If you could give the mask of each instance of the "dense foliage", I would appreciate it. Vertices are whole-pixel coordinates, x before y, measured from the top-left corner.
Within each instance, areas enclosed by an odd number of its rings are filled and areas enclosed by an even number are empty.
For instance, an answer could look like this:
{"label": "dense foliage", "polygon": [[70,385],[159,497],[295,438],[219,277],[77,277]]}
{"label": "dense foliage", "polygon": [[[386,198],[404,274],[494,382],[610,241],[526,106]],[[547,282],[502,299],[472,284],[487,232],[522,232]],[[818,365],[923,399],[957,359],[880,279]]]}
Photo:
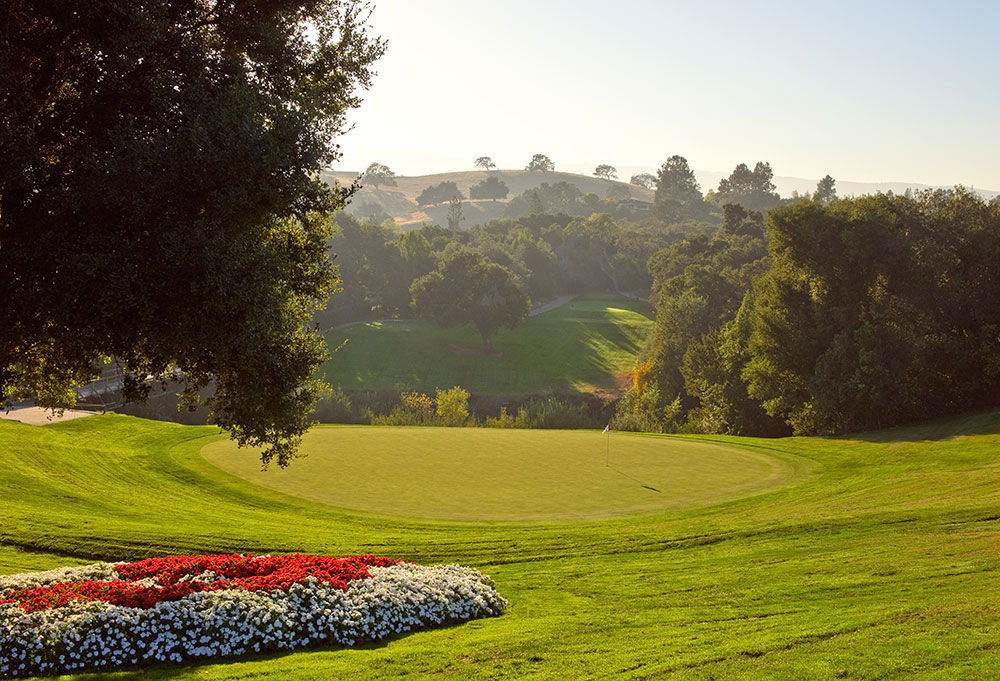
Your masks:
{"label": "dense foliage", "polygon": [[658,322],[628,399],[619,412],[622,427],[763,435],[780,433],[782,421],[798,433],[833,433],[882,427],[1000,403],[1000,309],[1000,201],[987,202],[965,190],[927,192],[916,196],[884,194],[836,200],[829,178],[818,189],[817,198],[779,207],[768,212],[766,239],[760,215],[730,204],[722,230],[714,238],[697,237],[678,243],[650,260]]}
{"label": "dense foliage", "polygon": [[490,199],[494,200],[506,198],[509,193],[509,189],[507,185],[497,177],[492,175],[480,182],[470,188],[470,199]]}
{"label": "dense foliage", "polygon": [[112,356],[126,372],[128,396],[141,397],[146,376],[185,375],[189,399],[213,383],[212,419],[242,444],[266,446],[262,458],[288,462],[321,386],[310,377],[327,353],[322,339],[304,327],[312,311],[329,297],[335,274],[326,252],[329,213],[343,203],[344,194],[317,181],[317,172],[337,156],[331,140],[345,128],[346,110],[359,104],[355,89],[370,84],[370,65],[383,53],[384,44],[366,33],[367,6],[359,0],[279,0],[271,3],[182,1],[37,3],[16,0],[4,4],[0,80],[0,285],[7,303],[0,307],[0,403],[32,397],[46,407],[72,404],[72,386],[92,378],[95,362]]}
{"label": "dense foliage", "polygon": [[453,229],[427,224],[415,230],[403,232],[390,221],[378,224],[341,213],[336,218],[336,231],[330,243],[331,252],[335,253],[343,289],[330,299],[328,308],[315,316],[323,328],[355,320],[416,315],[410,304],[410,287],[413,281],[433,271],[456,249],[473,251],[511,271],[530,299],[541,302],[563,294],[593,291],[646,291],[651,282],[646,263],[654,253],[689,234],[710,232],[713,227],[709,222],[664,223],[653,216],[630,222],[600,212],[572,217],[564,213],[539,213],[512,219],[500,219],[466,229]]}
{"label": "dense foliage", "polygon": [[447,202],[455,198],[462,199],[465,197],[453,181],[443,181],[436,185],[428,187],[419,194],[416,200],[418,205],[422,207],[440,203]]}
{"label": "dense foliage", "polygon": [[472,251],[457,250],[448,254],[440,263],[437,269],[413,281],[410,287],[413,307],[421,317],[446,327],[471,323],[480,334],[486,350],[492,350],[492,337],[495,331],[502,327],[513,329],[525,318],[530,310],[530,300],[518,284],[514,274],[507,268],[489,260],[480,254]]}

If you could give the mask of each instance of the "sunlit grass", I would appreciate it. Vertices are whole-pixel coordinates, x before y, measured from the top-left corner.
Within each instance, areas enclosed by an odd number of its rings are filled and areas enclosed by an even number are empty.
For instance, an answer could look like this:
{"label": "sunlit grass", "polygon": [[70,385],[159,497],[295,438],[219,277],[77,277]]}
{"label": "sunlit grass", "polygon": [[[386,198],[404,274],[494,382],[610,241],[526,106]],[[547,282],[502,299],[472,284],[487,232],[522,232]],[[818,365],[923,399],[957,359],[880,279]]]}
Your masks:
{"label": "sunlit grass", "polygon": [[422,562],[459,562],[488,572],[512,606],[502,618],[424,632],[353,650],[321,650],[207,664],[65,678],[246,679],[384,678],[392,676],[447,676],[451,678],[854,679],[995,679],[997,669],[1000,550],[1000,415],[985,413],[923,426],[839,439],[792,438],[783,440],[695,439],[772,454],[783,461],[809,461],[810,472],[793,485],[701,508],[673,509],[602,522],[456,523],[353,514],[249,482],[215,468],[200,456],[201,447],[219,438],[215,431],[107,415],[43,428],[0,422],[4,466],[0,467],[0,571],[39,569],[93,558],[116,559],[181,552],[373,552]]}
{"label": "sunlit grass", "polygon": [[758,492],[801,479],[806,467],[800,462],[718,444],[670,438],[653,438],[623,433],[604,434],[594,431],[541,431],[468,428],[383,428],[335,426],[316,428],[306,436],[300,451],[305,457],[286,470],[262,470],[258,462],[227,440],[210,443],[203,452],[208,460],[226,470],[261,485],[351,511],[414,518],[468,521],[519,521],[599,519],[671,509],[692,508]]}

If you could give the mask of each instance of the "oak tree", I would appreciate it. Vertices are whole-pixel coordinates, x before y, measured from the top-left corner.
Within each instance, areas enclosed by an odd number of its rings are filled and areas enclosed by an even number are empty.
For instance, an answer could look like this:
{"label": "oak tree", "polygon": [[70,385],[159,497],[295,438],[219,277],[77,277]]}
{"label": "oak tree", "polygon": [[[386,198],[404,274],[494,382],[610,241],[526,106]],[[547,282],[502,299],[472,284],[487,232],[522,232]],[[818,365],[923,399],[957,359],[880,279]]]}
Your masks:
{"label": "oak tree", "polygon": [[125,371],[127,397],[142,398],[149,378],[183,375],[187,400],[196,400],[199,389],[214,384],[210,418],[242,445],[263,446],[262,459],[288,464],[322,385],[311,376],[328,354],[323,339],[308,327],[309,316],[331,293],[336,273],[326,253],[330,213],[343,206],[348,192],[321,184],[318,174],[339,156],[333,140],[347,128],[346,112],[360,104],[358,89],[370,86],[372,65],[384,51],[384,43],[369,34],[367,4],[359,0],[227,0],[152,0],[141,3],[110,3],[94,0],[41,3],[11,0],[4,3],[0,63],[0,286],[0,403],[34,398],[41,407],[72,406],[74,387],[93,377],[95,362],[112,357]]}
{"label": "oak tree", "polygon": [[534,154],[531,160],[525,169],[532,172],[536,171],[547,172],[554,171],[554,162],[547,156],[543,154]]}
{"label": "oak tree", "polygon": [[617,178],[617,171],[615,167],[607,164],[600,164],[595,169],[593,175],[596,177],[611,180]]}
{"label": "oak tree", "polygon": [[486,351],[493,351],[492,336],[500,327],[515,328],[527,315],[530,309],[530,301],[520,287],[511,271],[477,253],[469,251],[455,251],[445,258],[436,270],[414,281],[410,289],[414,307],[420,316],[446,327],[472,323],[480,333]]}

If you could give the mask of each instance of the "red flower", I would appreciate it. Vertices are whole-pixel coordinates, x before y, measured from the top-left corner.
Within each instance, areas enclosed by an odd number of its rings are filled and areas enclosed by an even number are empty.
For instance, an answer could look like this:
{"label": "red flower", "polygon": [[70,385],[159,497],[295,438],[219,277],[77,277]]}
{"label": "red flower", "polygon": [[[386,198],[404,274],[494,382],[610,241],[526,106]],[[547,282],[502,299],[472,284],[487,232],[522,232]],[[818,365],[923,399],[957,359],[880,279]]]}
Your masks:
{"label": "red flower", "polygon": [[[370,555],[335,557],[298,554],[278,556],[233,555],[174,556],[148,559],[116,566],[119,580],[102,582],[86,581],[62,583],[13,592],[0,602],[16,602],[27,612],[62,606],[71,602],[103,601],[127,607],[150,608],[160,602],[177,600],[195,592],[235,589],[254,591],[288,590],[291,585],[310,577],[346,590],[349,581],[370,577],[368,568],[395,565],[398,560]],[[215,573],[215,581],[190,581],[206,572]],[[148,579],[155,581],[152,585],[136,583]]]}

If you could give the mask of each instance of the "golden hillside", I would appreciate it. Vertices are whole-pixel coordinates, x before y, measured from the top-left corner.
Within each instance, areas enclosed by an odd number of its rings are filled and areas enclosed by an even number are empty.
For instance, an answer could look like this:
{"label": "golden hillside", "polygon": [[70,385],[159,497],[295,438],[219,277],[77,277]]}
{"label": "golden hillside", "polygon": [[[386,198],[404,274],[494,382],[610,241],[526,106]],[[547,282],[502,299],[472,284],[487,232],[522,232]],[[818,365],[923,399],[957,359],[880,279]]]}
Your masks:
{"label": "golden hillside", "polygon": [[[446,224],[447,204],[419,208],[415,198],[427,188],[443,182],[454,182],[466,197],[470,188],[492,174],[498,176],[511,190],[506,200],[463,200],[462,207],[466,225],[482,224],[501,215],[508,200],[545,183],[551,184],[565,182],[576,185],[584,194],[593,193],[605,199],[609,186],[617,185],[627,188],[632,198],[652,202],[653,191],[623,182],[606,180],[591,176],[560,172],[531,172],[523,170],[502,170],[486,172],[477,170],[416,176],[396,176],[396,186],[364,186],[352,199],[352,203],[359,206],[369,203],[376,203],[400,225],[418,224],[424,222]],[[324,175],[324,179],[336,179],[341,185],[348,185],[356,179],[357,173],[333,172]]]}

